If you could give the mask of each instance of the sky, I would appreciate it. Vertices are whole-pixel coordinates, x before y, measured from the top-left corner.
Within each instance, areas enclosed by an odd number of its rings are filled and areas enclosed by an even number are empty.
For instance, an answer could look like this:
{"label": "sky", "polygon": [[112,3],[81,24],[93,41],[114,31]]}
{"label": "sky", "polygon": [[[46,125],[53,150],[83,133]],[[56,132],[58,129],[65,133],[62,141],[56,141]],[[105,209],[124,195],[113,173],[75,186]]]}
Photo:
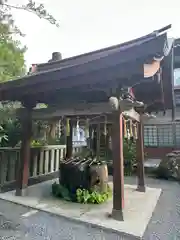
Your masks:
{"label": "sky", "polygon": [[[149,1],[141,0],[87,0],[38,0],[38,2],[43,3],[48,10],[55,18],[59,20],[60,27],[58,28],[32,14],[23,11],[15,10],[12,12],[16,23],[26,35],[21,41],[26,45],[28,49],[25,56],[27,65],[28,66],[34,63],[41,63],[46,62],[51,58],[52,52],[61,52],[63,58],[69,57],[127,41],[134,38],[144,35],[169,24],[172,24],[172,28],[168,34],[173,37],[180,37],[180,26],[179,28],[180,16],[179,12],[180,6],[180,1],[176,0],[153,0]],[[19,3],[26,3],[26,0],[9,0],[8,2],[12,4]]]}

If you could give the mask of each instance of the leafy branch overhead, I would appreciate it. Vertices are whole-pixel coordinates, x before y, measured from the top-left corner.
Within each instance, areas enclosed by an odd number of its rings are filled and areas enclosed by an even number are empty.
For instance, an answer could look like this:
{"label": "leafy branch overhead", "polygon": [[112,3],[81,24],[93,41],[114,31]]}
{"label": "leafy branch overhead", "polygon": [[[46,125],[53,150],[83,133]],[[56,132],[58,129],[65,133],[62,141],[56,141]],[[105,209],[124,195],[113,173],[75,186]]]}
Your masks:
{"label": "leafy branch overhead", "polygon": [[0,0],[0,82],[5,81],[11,80],[20,76],[24,75],[26,71],[25,66],[25,61],[24,56],[26,48],[22,46],[20,41],[15,40],[15,34],[17,35],[24,36],[18,27],[14,22],[13,14],[12,13],[12,9],[22,10],[30,12],[36,15],[40,18],[46,20],[52,24],[58,27],[59,25],[56,19],[45,9],[44,5],[35,2],[31,0],[24,0],[27,4],[15,5],[17,4],[12,5],[14,1],[6,0]]}
{"label": "leafy branch overhead", "polygon": [[26,48],[22,46],[20,42],[16,40],[13,39],[12,34],[10,34],[11,28],[11,26],[7,24],[0,23],[0,82],[11,80],[11,79],[19,77],[25,74],[25,62],[24,55]]}
{"label": "leafy branch overhead", "polygon": [[[59,27],[58,21],[45,9],[44,5],[35,2],[31,0],[23,0],[27,2],[24,6],[23,4],[13,5],[14,1],[6,0],[0,0],[0,82],[8,81],[16,78],[26,74],[26,70],[25,61],[24,55],[27,47],[22,46],[21,42],[17,40],[15,34],[22,36],[24,36],[20,30],[15,24],[12,12],[13,9],[27,11],[32,13],[39,17],[39,18],[44,19],[56,26]],[[17,120],[15,112],[17,108],[22,106],[18,103],[14,103],[8,102],[4,103],[0,102],[0,145],[5,146],[9,144],[12,146],[15,146],[19,140],[21,135],[20,126],[18,119]],[[8,137],[8,142],[7,139],[7,135]]]}
{"label": "leafy branch overhead", "polygon": [[59,27],[59,23],[58,22],[53,16],[53,15],[48,12],[45,8],[43,4],[38,3],[34,2],[36,1],[28,0],[27,4],[21,5],[13,5],[8,3],[8,0],[0,0],[0,16],[7,20],[8,17],[8,20],[13,18],[12,17],[10,13],[9,15],[9,12],[11,9],[24,10],[32,13],[38,16],[39,18],[47,20],[47,21],[56,26]]}

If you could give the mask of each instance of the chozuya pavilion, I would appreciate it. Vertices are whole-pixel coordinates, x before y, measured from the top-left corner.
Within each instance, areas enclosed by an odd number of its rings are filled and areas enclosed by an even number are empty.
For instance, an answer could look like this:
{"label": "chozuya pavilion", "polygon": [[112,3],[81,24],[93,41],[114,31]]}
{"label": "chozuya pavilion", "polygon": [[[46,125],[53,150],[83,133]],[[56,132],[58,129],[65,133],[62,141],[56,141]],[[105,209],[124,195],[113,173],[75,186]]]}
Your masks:
{"label": "chozuya pavilion", "polygon": [[123,152],[122,141],[122,117],[125,111],[127,116],[133,118],[139,123],[138,144],[138,190],[145,191],[143,162],[144,156],[143,148],[142,125],[142,116],[145,112],[164,111],[173,107],[172,87],[173,75],[173,41],[168,39],[166,31],[172,26],[168,26],[139,38],[128,42],[92,52],[66,59],[51,61],[49,63],[37,65],[35,73],[25,76],[15,80],[0,84],[0,101],[20,101],[24,107],[21,113],[22,133],[21,159],[19,163],[16,190],[16,195],[22,195],[28,187],[28,178],[30,154],[30,143],[32,131],[32,116],[33,108],[39,103],[46,103],[49,109],[53,106],[58,106],[59,110],[65,111],[67,116],[69,110],[75,108],[83,103],[84,115],[86,115],[86,109],[90,105],[96,106],[96,111],[92,109],[88,110],[88,114],[96,115],[102,112],[110,112],[113,127],[112,138],[113,164],[113,205],[112,216],[116,219],[123,220],[124,196]]}

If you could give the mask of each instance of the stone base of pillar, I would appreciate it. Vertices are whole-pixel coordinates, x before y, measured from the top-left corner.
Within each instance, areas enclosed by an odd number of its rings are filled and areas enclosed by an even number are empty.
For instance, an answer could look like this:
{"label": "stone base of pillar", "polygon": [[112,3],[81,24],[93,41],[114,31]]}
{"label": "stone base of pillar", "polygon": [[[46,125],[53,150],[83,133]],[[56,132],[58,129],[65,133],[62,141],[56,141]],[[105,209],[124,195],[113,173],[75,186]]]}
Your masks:
{"label": "stone base of pillar", "polygon": [[146,187],[144,186],[138,186],[136,190],[137,191],[142,192],[146,192]]}
{"label": "stone base of pillar", "polygon": [[18,196],[23,196],[21,197],[25,196],[23,197],[28,196],[28,187],[26,188],[20,189],[16,189],[15,195]]}
{"label": "stone base of pillar", "polygon": [[119,221],[124,221],[123,210],[119,210],[113,209],[112,212],[111,217],[116,220]]}

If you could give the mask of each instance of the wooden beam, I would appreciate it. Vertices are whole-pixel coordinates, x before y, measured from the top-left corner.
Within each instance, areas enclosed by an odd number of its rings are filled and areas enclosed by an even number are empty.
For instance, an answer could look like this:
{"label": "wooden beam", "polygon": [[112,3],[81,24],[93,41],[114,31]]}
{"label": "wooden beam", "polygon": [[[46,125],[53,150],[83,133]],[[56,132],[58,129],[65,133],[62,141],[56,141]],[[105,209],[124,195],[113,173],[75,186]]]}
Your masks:
{"label": "wooden beam", "polygon": [[[110,105],[107,103],[99,103],[89,104],[85,104],[81,103],[83,104],[78,104],[78,105],[67,108],[61,109],[55,108],[37,109],[33,110],[33,114],[32,116],[34,120],[57,118],[59,118],[65,116],[73,117],[74,116],[80,117],[83,116],[88,116],[104,114],[111,114],[112,110]],[[128,106],[128,109],[126,110],[125,106],[124,109],[123,115],[130,118],[135,121],[139,122],[139,115],[134,109],[134,108]],[[17,114],[19,114],[18,111]]]}

